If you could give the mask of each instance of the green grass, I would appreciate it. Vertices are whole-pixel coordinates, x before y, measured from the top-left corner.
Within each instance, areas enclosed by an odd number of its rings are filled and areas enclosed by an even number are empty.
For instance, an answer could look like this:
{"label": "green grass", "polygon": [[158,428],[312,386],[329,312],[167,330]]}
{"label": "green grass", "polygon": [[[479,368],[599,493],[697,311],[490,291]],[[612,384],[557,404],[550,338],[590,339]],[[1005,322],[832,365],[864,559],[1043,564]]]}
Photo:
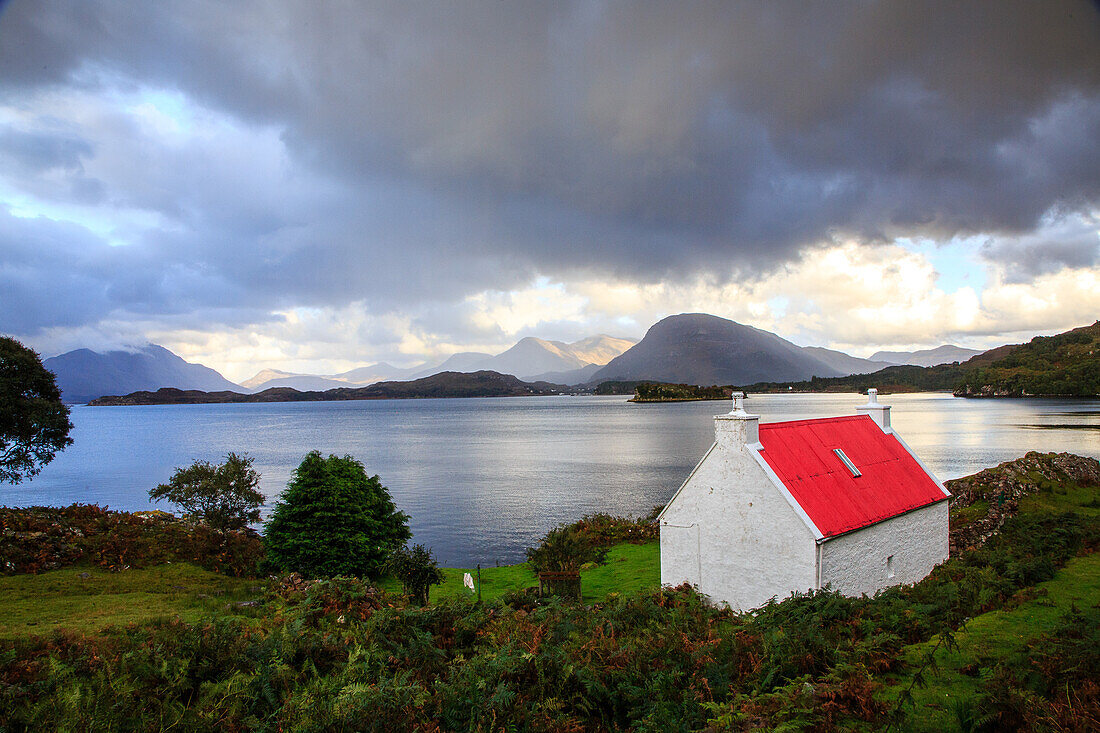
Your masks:
{"label": "green grass", "polygon": [[[482,597],[485,602],[499,599],[504,593],[514,590],[518,590],[538,584],[537,578],[525,563],[496,567],[485,567],[481,568]],[[434,601],[457,597],[472,597],[470,590],[463,585],[464,573],[469,572],[477,580],[477,568],[442,568],[445,578],[444,583],[430,588],[430,600]],[[385,578],[378,585],[385,590],[396,593],[401,593],[401,584],[393,578]]]}
{"label": "green grass", "polygon": [[[1030,598],[1011,610],[999,610],[984,614],[969,621],[964,629],[956,634],[958,649],[939,648],[935,653],[936,670],[925,672],[926,687],[913,687],[914,707],[908,711],[904,729],[923,732],[960,730],[955,711],[955,705],[978,694],[983,672],[1020,651],[1028,641],[1054,629],[1071,606],[1088,607],[1100,604],[1100,553],[1073,559],[1050,580],[1022,593],[1021,598]],[[894,706],[901,691],[910,686],[913,671],[919,668],[937,642],[933,640],[908,647],[902,656],[907,673],[891,680],[882,697]]]}
{"label": "green grass", "polygon": [[659,543],[654,542],[641,545],[621,544],[611,548],[604,564],[582,572],[582,600],[589,602],[601,601],[611,593],[626,593],[649,588],[657,588],[660,584],[660,558]]}
{"label": "green grass", "polygon": [[[659,586],[660,580],[659,543],[654,542],[642,545],[625,543],[611,547],[604,564],[581,571],[582,600],[591,603],[601,601],[614,592],[627,592]],[[481,568],[482,598],[485,602],[497,600],[510,591],[520,590],[538,585],[538,578],[526,563],[496,567]],[[441,585],[432,587],[430,597],[433,601],[456,597],[473,597],[471,591],[463,585],[463,574],[468,572],[477,579],[477,568],[444,568],[445,582]],[[393,592],[401,592],[400,584],[391,577],[380,582],[380,587]]]}
{"label": "green grass", "polygon": [[67,568],[35,575],[29,574],[0,577],[0,637],[8,638],[21,636],[47,634],[57,628],[89,634],[111,626],[177,616],[190,623],[210,613],[224,612],[227,606],[260,595],[252,590],[259,587],[260,581],[232,578],[207,571],[186,563],[171,563],[144,569],[134,569],[113,573],[92,566]]}
{"label": "green grass", "polygon": [[[184,562],[112,573],[92,566],[78,566],[44,573],[0,577],[0,638],[47,634],[58,628],[89,634],[109,627],[167,617],[178,617],[190,623],[210,614],[225,613],[236,602],[257,598],[263,581],[232,578],[209,572]],[[659,585],[659,548],[657,542],[644,545],[623,544],[610,549],[606,564],[582,571],[582,594],[585,602],[601,601],[611,592],[626,592]],[[538,585],[537,578],[526,563],[481,569],[482,600],[495,601],[507,592]],[[432,601],[473,594],[463,585],[463,574],[470,571],[476,578],[476,569],[445,568],[445,584],[431,588]],[[390,578],[379,584],[387,590],[400,592],[400,585]]]}
{"label": "green grass", "polygon": [[1019,511],[1023,513],[1028,512],[1045,512],[1056,513],[1070,511],[1086,516],[1100,516],[1100,509],[1096,500],[1098,493],[1096,487],[1082,487],[1070,484],[1055,485],[1052,489],[1034,493],[1024,497],[1020,501]]}

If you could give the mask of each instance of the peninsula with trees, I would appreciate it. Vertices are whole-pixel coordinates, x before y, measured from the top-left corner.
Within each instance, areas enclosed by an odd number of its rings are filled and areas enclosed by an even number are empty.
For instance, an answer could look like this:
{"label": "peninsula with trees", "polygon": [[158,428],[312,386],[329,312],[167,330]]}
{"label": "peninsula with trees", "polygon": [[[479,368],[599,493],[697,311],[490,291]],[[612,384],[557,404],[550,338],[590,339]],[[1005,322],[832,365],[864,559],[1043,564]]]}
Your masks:
{"label": "peninsula with trees", "polygon": [[300,391],[290,387],[274,387],[255,394],[243,394],[231,391],[210,392],[164,388],[154,391],[140,391],[120,396],[103,396],[88,403],[93,406],[128,406],[137,405],[301,402],[459,397],[504,397],[554,395],[571,389],[567,386],[543,382],[525,382],[513,376],[490,371],[480,371],[471,373],[445,372],[407,382],[390,381],[357,388],[338,388],[321,391]]}

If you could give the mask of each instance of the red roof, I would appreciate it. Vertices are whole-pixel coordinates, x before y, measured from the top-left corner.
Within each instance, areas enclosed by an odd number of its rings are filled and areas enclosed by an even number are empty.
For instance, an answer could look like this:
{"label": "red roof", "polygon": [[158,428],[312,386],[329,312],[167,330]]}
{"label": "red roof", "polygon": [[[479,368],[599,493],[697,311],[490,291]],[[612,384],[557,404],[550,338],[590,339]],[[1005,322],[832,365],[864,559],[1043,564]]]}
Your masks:
{"label": "red roof", "polygon": [[[824,536],[833,537],[947,498],[941,488],[894,435],[884,433],[869,415],[852,416],[763,424],[759,425],[759,439],[764,449],[760,454]],[[841,449],[862,475],[856,478],[833,449]]]}

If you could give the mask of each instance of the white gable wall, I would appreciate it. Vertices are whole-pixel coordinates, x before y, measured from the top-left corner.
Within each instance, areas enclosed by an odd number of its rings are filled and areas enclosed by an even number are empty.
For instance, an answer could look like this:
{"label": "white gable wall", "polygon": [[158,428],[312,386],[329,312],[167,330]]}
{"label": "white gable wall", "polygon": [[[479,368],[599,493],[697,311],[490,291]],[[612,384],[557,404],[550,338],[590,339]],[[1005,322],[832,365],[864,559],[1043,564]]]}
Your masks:
{"label": "white gable wall", "polygon": [[936,565],[948,560],[948,501],[936,503],[826,541],[821,550],[821,583],[848,596],[872,595],[879,590],[894,585],[915,583],[926,577]]}
{"label": "white gable wall", "polygon": [[737,443],[745,436],[727,433],[744,428],[737,420],[716,420],[717,441],[661,515],[661,583],[675,586],[687,581],[714,600],[727,603],[734,609],[748,610],[761,606],[774,596],[785,597],[794,589],[807,590],[816,587],[816,544],[812,533],[751,455],[760,445]]}

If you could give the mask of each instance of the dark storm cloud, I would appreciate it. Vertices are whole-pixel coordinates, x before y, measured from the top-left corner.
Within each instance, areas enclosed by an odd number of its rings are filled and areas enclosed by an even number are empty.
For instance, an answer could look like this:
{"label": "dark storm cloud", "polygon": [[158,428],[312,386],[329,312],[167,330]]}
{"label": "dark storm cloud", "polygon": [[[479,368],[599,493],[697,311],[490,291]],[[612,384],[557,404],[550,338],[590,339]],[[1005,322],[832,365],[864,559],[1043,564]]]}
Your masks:
{"label": "dark storm cloud", "polygon": [[999,263],[1004,267],[1007,281],[1018,283],[1031,281],[1035,276],[1054,273],[1065,267],[1088,267],[1100,264],[1100,221],[1093,220],[1089,226],[1061,232],[1057,231],[1005,240],[998,240],[986,243],[981,250],[981,256],[988,261]]}
{"label": "dark storm cloud", "polygon": [[78,137],[55,133],[25,132],[9,127],[0,126],[0,169],[19,175],[23,182],[24,187],[43,199],[71,201],[89,205],[97,205],[103,201],[106,188],[103,182],[85,175],[82,161],[94,154],[92,144]]}
{"label": "dark storm cloud", "polygon": [[[125,115],[99,120],[79,135],[22,130],[0,145],[28,168],[8,175],[10,185],[32,191],[33,166],[75,170],[94,157],[103,188],[87,192],[115,205],[157,212],[169,224],[111,256],[130,280],[110,283],[86,308],[89,319],[113,302],[169,311],[226,298],[231,307],[445,302],[484,288],[508,289],[534,275],[611,274],[650,282],[738,266],[746,272],[766,270],[831,237],[853,236],[866,240],[983,234],[1026,238],[1051,211],[1086,212],[1100,206],[1100,16],[1090,3],[706,3],[224,3],[17,2],[0,16],[0,99],[18,108],[37,94],[152,89],[173,91],[252,130],[269,130],[289,150],[291,174],[283,177],[270,165],[270,147],[213,138],[196,147],[174,148],[126,131]],[[1088,243],[1051,243],[1036,260],[1024,244],[1000,251],[1022,272],[1096,261]],[[133,161],[109,160],[99,135],[134,140]],[[177,294],[164,285],[166,272],[216,284]]]}

